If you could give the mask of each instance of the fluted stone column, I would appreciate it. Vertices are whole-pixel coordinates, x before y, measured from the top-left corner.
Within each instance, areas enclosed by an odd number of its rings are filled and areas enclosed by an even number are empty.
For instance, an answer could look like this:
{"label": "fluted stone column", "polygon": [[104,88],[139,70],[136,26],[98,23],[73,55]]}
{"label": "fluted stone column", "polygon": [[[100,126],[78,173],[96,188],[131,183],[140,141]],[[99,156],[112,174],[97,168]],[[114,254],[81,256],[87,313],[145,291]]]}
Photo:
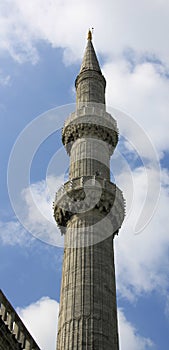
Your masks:
{"label": "fluted stone column", "polygon": [[[73,248],[66,248],[64,253],[63,272],[60,307],[58,331],[58,342],[57,349],[63,350],[68,349],[118,349],[118,342],[116,298],[114,262],[113,243],[112,236],[105,240],[96,244],[85,247]],[[75,230],[81,220],[82,219],[78,218],[69,224]],[[84,231],[86,228],[86,220],[79,224],[84,226]]]}
{"label": "fluted stone column", "polygon": [[88,41],[80,72],[76,80],[77,100],[77,107],[75,113],[72,113],[65,123],[62,134],[62,140],[70,157],[69,181],[57,192],[54,207],[54,215],[61,232],[65,237],[65,244],[63,264],[57,342],[57,350],[99,350],[103,349],[110,350],[119,350],[118,337],[116,295],[113,238],[118,232],[124,217],[124,202],[122,194],[115,184],[110,182],[110,159],[118,140],[118,132],[115,120],[105,111],[105,79],[101,72],[91,40],[91,32],[89,32]]}

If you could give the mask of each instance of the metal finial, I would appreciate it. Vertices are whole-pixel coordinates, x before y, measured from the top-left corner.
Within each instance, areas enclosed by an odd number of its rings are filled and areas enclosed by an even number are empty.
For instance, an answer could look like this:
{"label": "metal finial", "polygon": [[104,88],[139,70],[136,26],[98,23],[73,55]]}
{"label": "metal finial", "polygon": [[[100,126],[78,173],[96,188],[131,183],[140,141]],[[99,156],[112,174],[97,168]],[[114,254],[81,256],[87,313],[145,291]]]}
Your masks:
{"label": "metal finial", "polygon": [[88,38],[87,39],[91,41],[92,39],[92,33],[90,29],[89,28],[88,34]]}

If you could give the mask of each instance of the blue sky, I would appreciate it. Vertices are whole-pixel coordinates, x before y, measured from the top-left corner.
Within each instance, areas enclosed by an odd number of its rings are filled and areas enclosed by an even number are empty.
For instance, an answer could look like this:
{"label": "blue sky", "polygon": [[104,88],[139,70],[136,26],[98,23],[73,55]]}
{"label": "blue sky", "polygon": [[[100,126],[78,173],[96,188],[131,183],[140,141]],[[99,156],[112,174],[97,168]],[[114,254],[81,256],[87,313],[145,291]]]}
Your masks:
{"label": "blue sky", "polygon": [[[1,165],[0,202],[0,274],[1,288],[21,316],[42,349],[54,350],[61,276],[63,248],[47,244],[48,236],[44,232],[54,232],[52,217],[52,202],[57,188],[65,180],[69,160],[61,143],[61,127],[67,113],[73,109],[75,100],[74,81],[79,71],[84,49],[86,44],[86,35],[89,27],[94,27],[94,44],[107,84],[106,95],[107,105],[118,122],[118,126],[122,135],[117,150],[111,160],[111,171],[119,187],[123,190],[127,205],[126,219],[119,235],[115,240],[115,250],[121,350],[168,350],[169,338],[168,332],[169,324],[169,279],[168,268],[169,236],[168,232],[169,222],[168,214],[169,200],[169,164],[168,160],[169,144],[168,132],[169,88],[168,70],[169,66],[169,54],[166,42],[166,34],[168,30],[169,1],[143,1],[137,4],[132,0],[120,1],[78,1],[32,1],[28,3],[18,0],[11,1],[7,0],[0,4],[0,118],[1,122],[0,135],[0,161]],[[27,159],[28,149],[40,136],[44,128],[33,128],[37,121],[53,112],[46,112],[56,109],[56,124],[54,132],[40,142],[31,162],[29,178],[31,185],[18,195],[25,201],[23,210],[25,221],[31,232],[45,241],[37,239],[22,226],[22,212],[17,218],[9,198],[7,182],[7,174],[14,189],[24,174],[24,159]],[[7,170],[12,149],[21,133],[25,142],[20,150],[17,166],[12,172]],[[148,224],[137,235],[135,230],[144,203],[141,225]],[[26,133],[33,129],[30,139],[26,139]],[[34,197],[34,207],[30,195],[30,188]],[[59,234],[56,227],[57,238]],[[159,195],[159,183],[161,188]]]}

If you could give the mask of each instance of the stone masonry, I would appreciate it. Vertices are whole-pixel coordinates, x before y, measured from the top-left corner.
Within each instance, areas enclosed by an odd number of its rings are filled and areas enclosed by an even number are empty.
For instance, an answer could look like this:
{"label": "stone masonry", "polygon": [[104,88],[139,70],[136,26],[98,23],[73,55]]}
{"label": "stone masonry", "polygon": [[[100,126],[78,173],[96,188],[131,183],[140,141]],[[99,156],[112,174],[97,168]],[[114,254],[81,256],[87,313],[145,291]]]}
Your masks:
{"label": "stone masonry", "polygon": [[57,350],[119,350],[118,336],[116,294],[113,242],[114,237],[118,232],[124,218],[124,200],[121,192],[116,185],[110,181],[110,158],[118,142],[118,132],[116,122],[110,114],[106,112],[105,99],[105,92],[106,82],[103,76],[93,47],[91,30],[89,31],[87,45],[80,72],[76,79],[76,111],[69,116],[64,125],[62,133],[62,141],[70,157],[69,179],[57,193],[54,205],[54,217],[65,239],[63,266],[57,341]]}
{"label": "stone masonry", "polygon": [[0,350],[40,350],[39,346],[37,344],[29,332],[16,312],[2,291],[0,289]]}

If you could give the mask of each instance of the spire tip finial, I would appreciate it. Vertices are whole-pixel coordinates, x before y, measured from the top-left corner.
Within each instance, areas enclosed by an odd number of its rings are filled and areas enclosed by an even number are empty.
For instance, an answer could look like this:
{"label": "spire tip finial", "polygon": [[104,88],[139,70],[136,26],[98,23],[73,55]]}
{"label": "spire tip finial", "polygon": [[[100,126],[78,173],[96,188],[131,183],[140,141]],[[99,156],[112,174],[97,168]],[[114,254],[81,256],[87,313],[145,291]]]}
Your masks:
{"label": "spire tip finial", "polygon": [[[88,38],[87,39],[91,41],[92,41],[92,32],[89,28],[88,34]],[[93,29],[93,28],[92,27],[92,29]]]}

